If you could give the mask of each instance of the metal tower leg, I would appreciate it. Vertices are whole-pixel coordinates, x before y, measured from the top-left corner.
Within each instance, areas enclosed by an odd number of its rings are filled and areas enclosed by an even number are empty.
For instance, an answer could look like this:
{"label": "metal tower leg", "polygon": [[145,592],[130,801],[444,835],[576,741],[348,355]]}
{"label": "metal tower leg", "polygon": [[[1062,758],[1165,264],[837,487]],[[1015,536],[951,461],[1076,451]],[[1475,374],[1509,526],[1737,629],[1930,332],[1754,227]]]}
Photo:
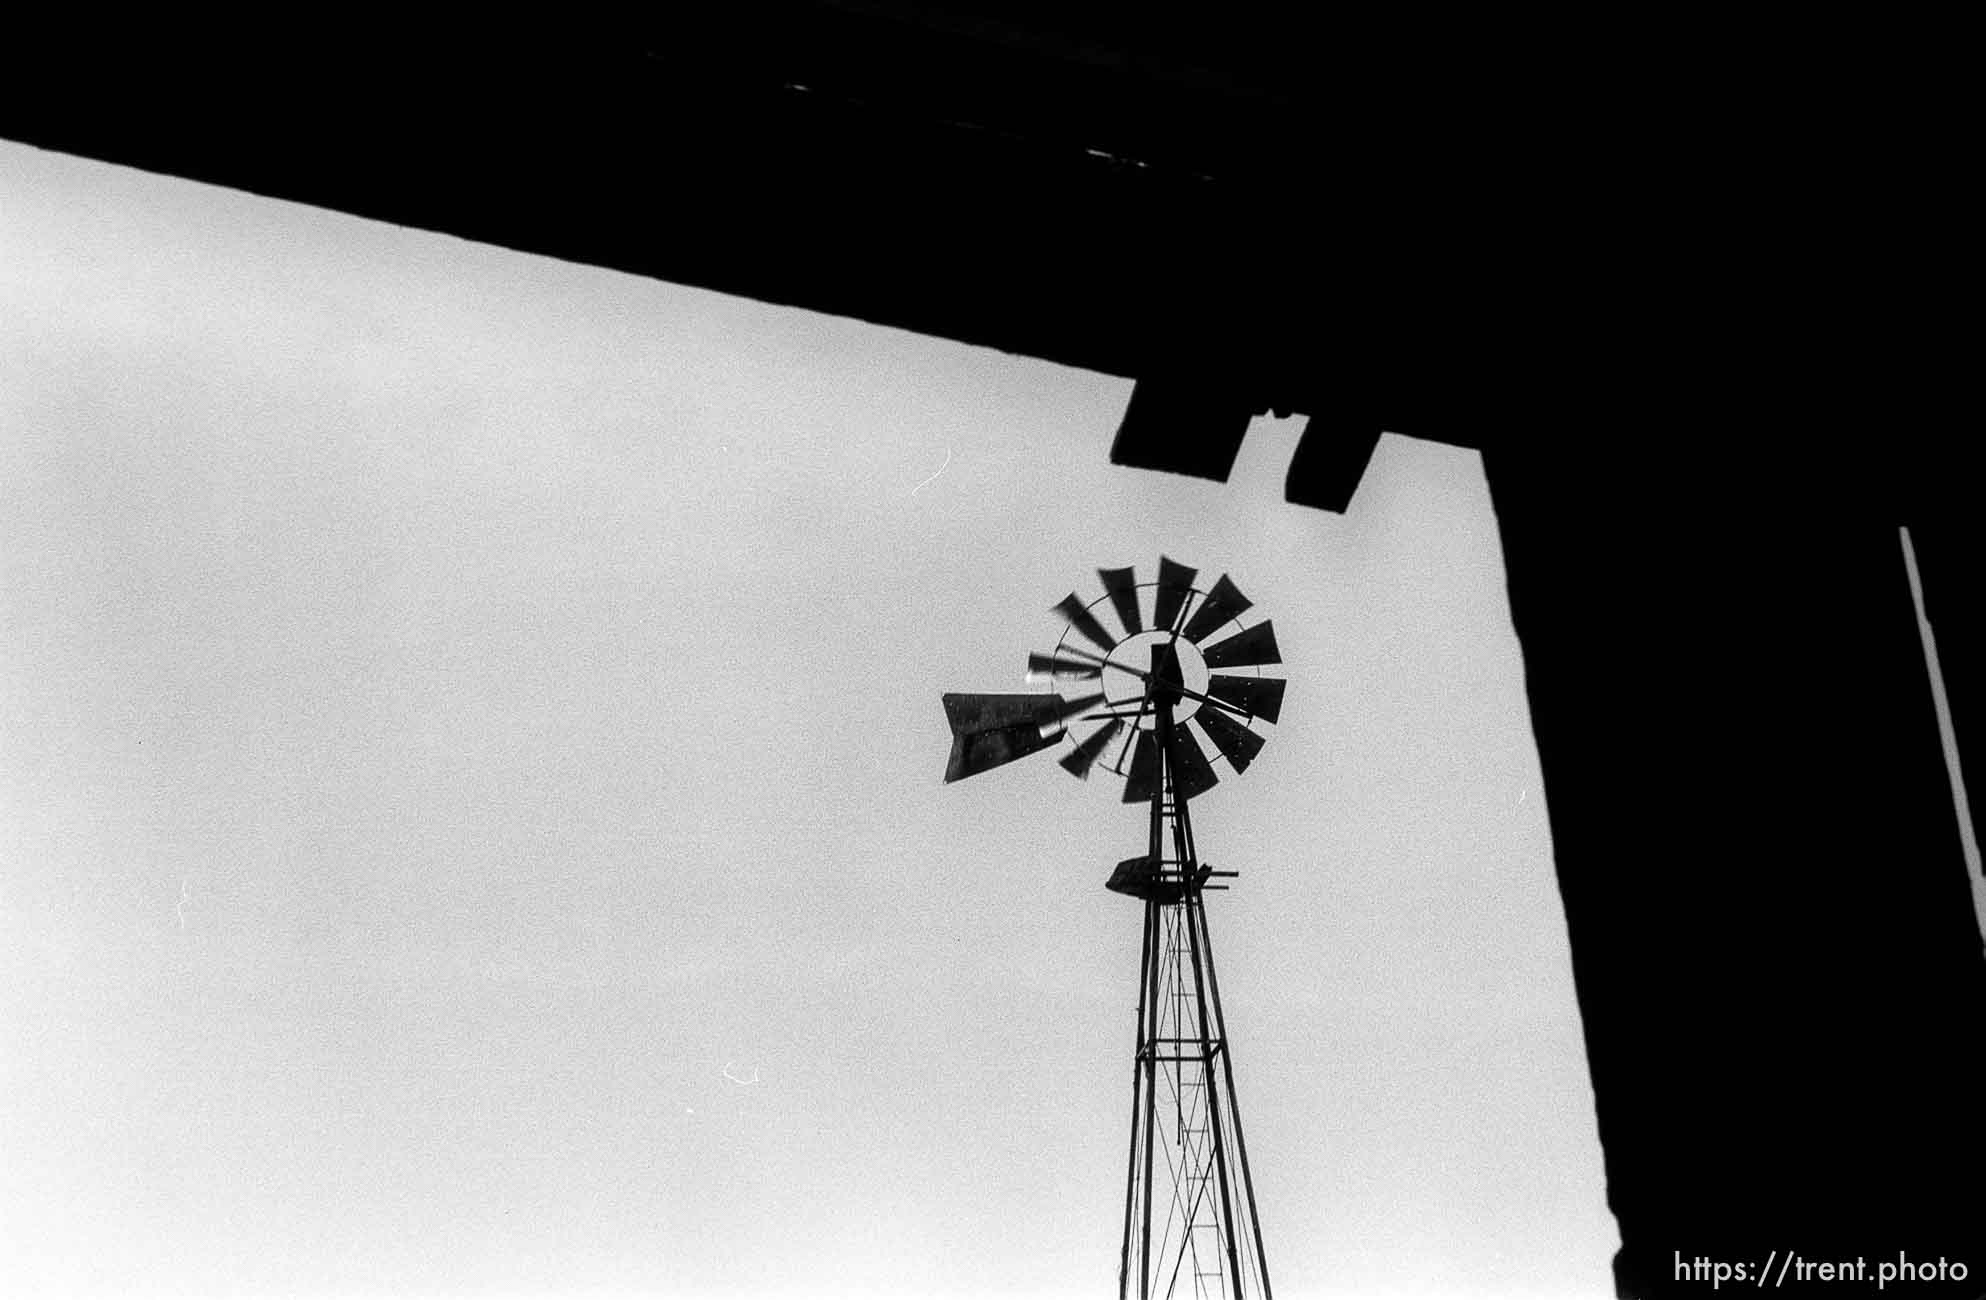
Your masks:
{"label": "metal tower leg", "polygon": [[[1230,1182],[1220,1117],[1220,1101],[1212,1067],[1217,1044],[1208,1024],[1206,991],[1203,984],[1201,955],[1202,939],[1196,919],[1199,901],[1196,895],[1181,907],[1187,927],[1193,971],[1207,1103],[1223,1223],[1229,1226],[1224,1236],[1229,1267],[1237,1281],[1237,1292],[1242,1275],[1234,1238],[1234,1214],[1229,1192]],[[1232,1104],[1232,1090],[1230,1085],[1229,1099]]]}
{"label": "metal tower leg", "polygon": [[1124,1231],[1120,1260],[1120,1300],[1128,1300],[1128,1285],[1133,1222],[1133,1208],[1137,1185],[1138,1159],[1141,1135],[1150,1130],[1140,1123],[1143,1099],[1147,1091],[1144,1085],[1148,1041],[1146,1031],[1147,986],[1155,958],[1157,907],[1148,902],[1144,910],[1144,925],[1137,1011],[1136,1051],[1133,1066],[1133,1098],[1131,1133],[1127,1167]]}
{"label": "metal tower leg", "polygon": [[[1236,1151],[1255,1245],[1255,1260],[1260,1271],[1264,1300],[1273,1300],[1261,1234],[1261,1228],[1247,1156],[1238,1101],[1233,1080],[1232,1054],[1223,1050],[1221,1055],[1229,1105],[1233,1122]],[[1211,940],[1207,937],[1204,948],[1208,990],[1211,996],[1216,1031],[1222,1044],[1227,1041],[1217,978],[1211,948]],[[1192,905],[1198,914],[1201,934],[1207,935],[1203,900],[1196,896]]]}

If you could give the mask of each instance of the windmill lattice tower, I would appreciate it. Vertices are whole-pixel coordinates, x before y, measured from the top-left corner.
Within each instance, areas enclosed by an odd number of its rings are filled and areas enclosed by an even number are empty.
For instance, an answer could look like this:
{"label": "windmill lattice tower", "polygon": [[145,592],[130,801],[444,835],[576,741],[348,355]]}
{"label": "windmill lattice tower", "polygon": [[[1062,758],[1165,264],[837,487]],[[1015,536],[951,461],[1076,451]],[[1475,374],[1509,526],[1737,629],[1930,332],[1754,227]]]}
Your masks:
{"label": "windmill lattice tower", "polygon": [[[1147,850],[1118,864],[1105,885],[1144,903],[1131,1128],[1119,1273],[1120,1300],[1183,1295],[1224,1300],[1272,1297],[1203,898],[1238,873],[1212,870],[1196,853],[1189,802],[1219,782],[1212,761],[1245,771],[1265,743],[1254,724],[1277,722],[1285,682],[1262,675],[1263,667],[1281,663],[1271,622],[1244,623],[1251,604],[1225,575],[1206,593],[1193,586],[1197,571],[1161,557],[1158,582],[1139,585],[1132,569],[1099,570],[1106,596],[1086,603],[1074,593],[1054,607],[1068,625],[1053,653],[1029,655],[1029,675],[1041,680],[1095,682],[1096,690],[1071,698],[1056,692],[1006,695],[950,694],[943,697],[954,740],[945,780],[954,781],[1070,740],[1062,766],[1081,778],[1100,768],[1125,778],[1124,801],[1149,805]],[[1096,610],[1108,601],[1124,635],[1107,632]],[[1102,724],[1079,742],[1068,728],[1071,719]],[[1211,740],[1219,759],[1210,761],[1195,732]],[[1071,641],[1072,634],[1098,648],[1099,654]]]}

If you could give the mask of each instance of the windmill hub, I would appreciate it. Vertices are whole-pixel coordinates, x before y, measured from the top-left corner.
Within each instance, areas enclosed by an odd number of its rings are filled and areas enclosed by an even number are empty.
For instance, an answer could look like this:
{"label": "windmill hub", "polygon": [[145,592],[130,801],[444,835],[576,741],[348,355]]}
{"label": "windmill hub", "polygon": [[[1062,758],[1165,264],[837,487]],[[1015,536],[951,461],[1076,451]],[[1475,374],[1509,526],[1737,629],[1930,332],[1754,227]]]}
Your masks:
{"label": "windmill hub", "polygon": [[[1145,683],[1136,673],[1151,672],[1155,688],[1162,683],[1184,687],[1186,694],[1175,691],[1175,718],[1183,722],[1199,710],[1211,674],[1198,647],[1165,631],[1152,630],[1127,637],[1111,650],[1106,664],[1126,670],[1104,673],[1101,681],[1109,707],[1136,706],[1141,702]],[[1154,716],[1147,712],[1135,724],[1148,731],[1156,725]],[[1165,655],[1170,652],[1177,667],[1167,666]]]}

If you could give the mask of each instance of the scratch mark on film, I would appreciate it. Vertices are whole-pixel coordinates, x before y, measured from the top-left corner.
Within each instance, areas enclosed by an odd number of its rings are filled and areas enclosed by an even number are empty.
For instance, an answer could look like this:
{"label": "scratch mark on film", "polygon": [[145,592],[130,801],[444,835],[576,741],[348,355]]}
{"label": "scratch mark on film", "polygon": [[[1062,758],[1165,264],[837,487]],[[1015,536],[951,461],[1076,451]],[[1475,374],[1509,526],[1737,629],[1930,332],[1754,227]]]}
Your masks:
{"label": "scratch mark on film", "polygon": [[948,446],[945,460],[935,472],[917,485],[909,495],[914,496],[924,487],[941,475],[950,464],[952,457],[952,449]]}

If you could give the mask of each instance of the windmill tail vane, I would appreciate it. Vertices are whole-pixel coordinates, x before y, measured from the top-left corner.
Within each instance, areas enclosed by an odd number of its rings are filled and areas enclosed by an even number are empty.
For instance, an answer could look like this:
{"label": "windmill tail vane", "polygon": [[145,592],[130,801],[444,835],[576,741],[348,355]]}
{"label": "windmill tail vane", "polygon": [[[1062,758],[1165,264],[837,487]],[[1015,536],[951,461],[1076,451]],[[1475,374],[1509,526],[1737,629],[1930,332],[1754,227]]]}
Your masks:
{"label": "windmill tail vane", "polygon": [[953,746],[944,777],[948,783],[1054,745],[1065,734],[1064,719],[1105,701],[1102,692],[1072,699],[1056,694],[945,694],[943,701],[953,733]]}

